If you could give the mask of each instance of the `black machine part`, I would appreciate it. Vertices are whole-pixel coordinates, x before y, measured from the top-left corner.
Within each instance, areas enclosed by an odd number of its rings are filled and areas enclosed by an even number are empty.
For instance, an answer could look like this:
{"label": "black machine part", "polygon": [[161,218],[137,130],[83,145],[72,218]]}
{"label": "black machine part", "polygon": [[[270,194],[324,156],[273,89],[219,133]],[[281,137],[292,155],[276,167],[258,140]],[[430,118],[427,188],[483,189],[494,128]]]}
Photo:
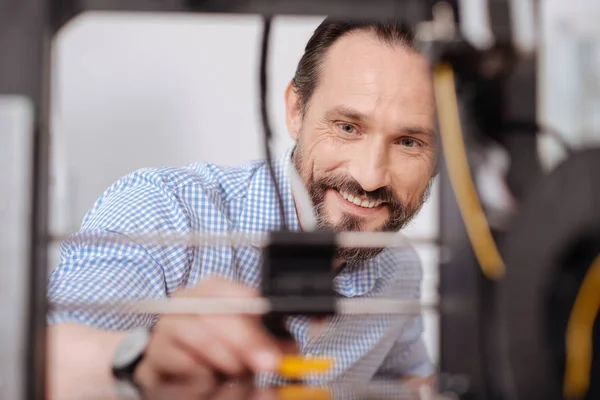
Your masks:
{"label": "black machine part", "polygon": [[[600,169],[600,149],[592,149],[575,154],[542,180],[530,191],[513,223],[505,243],[507,272],[500,284],[500,311],[504,330],[511,373],[519,399],[542,399],[547,400],[562,399],[565,364],[565,337],[567,322],[582,280],[592,261],[600,252],[600,180],[596,175]],[[600,324],[596,318],[594,333],[594,350],[589,390],[586,399],[600,399]]]}
{"label": "black machine part", "polygon": [[[462,399],[512,400],[513,389],[505,366],[507,362],[502,346],[498,316],[498,284],[482,274],[467,235],[463,219],[458,211],[454,190],[448,181],[449,171],[444,162],[440,162],[441,188],[441,241],[452,248],[452,256],[443,261],[440,267],[440,293],[444,311],[441,316],[441,371],[453,377],[468,380],[468,389],[463,393],[458,393]],[[450,63],[454,70],[463,137],[469,164],[474,171],[479,167],[473,150],[487,147],[492,141],[501,144],[510,155],[511,165],[507,181],[516,174],[518,178],[508,185],[513,196],[519,200],[532,188],[539,175],[536,140],[537,128],[536,124],[517,124],[519,129],[514,127],[516,121],[536,121],[536,106],[533,83],[526,86],[516,83],[535,77],[535,63],[519,59],[511,47],[499,45],[482,53],[463,40],[449,43],[441,43],[431,49],[433,61]],[[492,227],[492,234],[496,243],[500,244],[506,237],[504,222],[499,229]],[[512,134],[516,141],[502,142]],[[516,102],[520,105],[517,109],[510,105]],[[446,158],[441,151],[440,158]]]}
{"label": "black machine part", "polygon": [[336,250],[335,235],[330,232],[309,232],[275,231],[270,236],[270,242],[263,252],[262,287],[262,295],[270,300],[272,312],[264,317],[265,326],[278,337],[289,337],[283,322],[285,317],[295,315],[304,315],[318,318],[322,318],[335,313],[335,293],[333,287],[334,272],[333,267],[333,262]]}

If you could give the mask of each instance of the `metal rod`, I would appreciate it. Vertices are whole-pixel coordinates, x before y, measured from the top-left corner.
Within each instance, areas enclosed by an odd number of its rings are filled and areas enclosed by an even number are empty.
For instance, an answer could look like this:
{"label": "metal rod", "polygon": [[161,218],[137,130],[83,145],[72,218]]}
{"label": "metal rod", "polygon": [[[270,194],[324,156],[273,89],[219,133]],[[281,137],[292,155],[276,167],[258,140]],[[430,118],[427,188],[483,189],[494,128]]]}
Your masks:
{"label": "metal rod", "polygon": [[181,12],[188,13],[192,12],[215,13],[289,15],[312,15],[321,16],[325,15],[348,20],[381,19],[388,18],[392,15],[402,15],[407,22],[413,25],[429,18],[431,6],[422,0],[324,0],[246,0],[242,1],[228,0],[130,0],[71,0],[74,9],[85,11],[96,10],[110,11],[163,12]]}
{"label": "metal rod", "polygon": [[[269,243],[269,233],[251,233],[235,232],[226,234],[218,233],[201,233],[179,234],[160,233],[150,234],[119,234],[104,232],[82,232],[77,234],[61,235],[49,235],[48,242],[58,242],[69,241],[82,242],[97,241],[107,244],[145,244],[161,246],[184,246],[188,247],[205,246],[221,246],[225,245],[236,246],[266,247]],[[337,246],[342,247],[353,247],[372,248],[414,245],[429,245],[440,246],[437,238],[411,238],[395,232],[342,232],[337,235]]]}
{"label": "metal rod", "polygon": [[[111,311],[123,314],[157,314],[214,315],[249,314],[260,315],[269,313],[271,309],[271,300],[267,298],[173,298],[169,299],[154,299],[78,302],[56,302],[51,304],[54,311],[75,310]],[[418,314],[426,310],[435,310],[438,306],[437,302],[432,301],[402,300],[382,298],[354,298],[336,300],[336,310],[337,314],[352,315],[400,314]]]}

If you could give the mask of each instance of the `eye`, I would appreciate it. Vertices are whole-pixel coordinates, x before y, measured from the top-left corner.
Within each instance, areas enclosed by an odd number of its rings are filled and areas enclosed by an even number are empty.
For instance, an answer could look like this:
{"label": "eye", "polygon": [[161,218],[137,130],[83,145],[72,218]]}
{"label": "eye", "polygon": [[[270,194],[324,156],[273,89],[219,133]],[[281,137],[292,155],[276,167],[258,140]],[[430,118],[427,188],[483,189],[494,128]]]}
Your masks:
{"label": "eye", "polygon": [[410,148],[418,146],[419,144],[417,141],[411,138],[404,138],[399,141],[399,142],[402,146]]}
{"label": "eye", "polygon": [[354,125],[347,123],[342,123],[338,124],[338,128],[344,133],[347,134],[354,134],[358,133],[356,128]]}

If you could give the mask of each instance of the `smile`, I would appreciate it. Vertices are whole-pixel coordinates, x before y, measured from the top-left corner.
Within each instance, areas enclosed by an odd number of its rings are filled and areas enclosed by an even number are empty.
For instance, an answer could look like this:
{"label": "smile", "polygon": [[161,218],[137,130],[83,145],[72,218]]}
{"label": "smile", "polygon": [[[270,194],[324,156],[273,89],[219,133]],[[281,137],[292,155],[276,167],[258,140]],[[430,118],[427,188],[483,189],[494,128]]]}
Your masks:
{"label": "smile", "polygon": [[365,208],[373,208],[377,207],[383,203],[383,201],[377,200],[372,200],[370,201],[366,199],[362,199],[359,197],[348,193],[344,191],[338,191],[339,194],[348,202],[360,207]]}

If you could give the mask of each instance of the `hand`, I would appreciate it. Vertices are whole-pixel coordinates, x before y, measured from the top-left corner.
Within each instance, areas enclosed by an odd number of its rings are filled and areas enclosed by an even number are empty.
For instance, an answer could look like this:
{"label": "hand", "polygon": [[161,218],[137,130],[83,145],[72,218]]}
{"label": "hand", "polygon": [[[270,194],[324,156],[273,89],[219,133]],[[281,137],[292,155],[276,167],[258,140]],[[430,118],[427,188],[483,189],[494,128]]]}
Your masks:
{"label": "hand", "polygon": [[[219,383],[220,377],[238,379],[255,373],[268,372],[276,372],[283,352],[276,340],[264,327],[259,316],[241,315],[163,315],[155,326],[144,358],[136,370],[134,380],[145,391],[160,391],[170,387],[187,388],[201,393],[209,391]],[[182,290],[174,297],[225,297],[250,298],[259,296],[258,291],[223,279],[211,278],[195,288]]]}
{"label": "hand", "polygon": [[412,390],[417,392],[424,388],[433,389],[436,387],[437,381],[437,376],[433,375],[425,377],[415,376],[411,375],[403,378],[402,381],[405,384]]}
{"label": "hand", "polygon": [[175,399],[180,400],[279,400],[277,389],[268,387],[262,388],[257,388],[250,382],[246,381],[230,385],[221,385],[217,387],[209,393],[200,394],[192,389],[183,387],[162,387],[146,394],[144,400],[171,400]]}

